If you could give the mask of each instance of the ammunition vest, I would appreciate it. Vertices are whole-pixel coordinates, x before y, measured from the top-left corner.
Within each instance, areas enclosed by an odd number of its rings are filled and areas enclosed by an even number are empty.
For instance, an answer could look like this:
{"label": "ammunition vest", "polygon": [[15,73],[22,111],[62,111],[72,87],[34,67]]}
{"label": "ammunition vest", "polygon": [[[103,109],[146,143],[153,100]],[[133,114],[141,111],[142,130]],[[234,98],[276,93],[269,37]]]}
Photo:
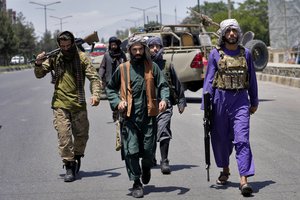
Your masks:
{"label": "ammunition vest", "polygon": [[226,55],[224,51],[219,47],[217,47],[217,49],[220,55],[220,59],[218,62],[218,69],[215,75],[213,83],[213,87],[214,87],[227,90],[232,90],[247,89],[249,85],[249,81],[248,68],[245,56],[245,48],[241,46],[238,47],[240,47],[240,51],[239,55],[235,56],[232,56]]}
{"label": "ammunition vest", "polygon": [[[148,116],[157,116],[158,114],[158,104],[156,96],[156,90],[152,68],[152,64],[145,62],[145,70],[144,77],[146,85],[146,89],[147,103]],[[121,99],[126,101],[127,103],[127,111],[126,116],[130,118],[132,106],[133,103],[132,90],[130,83],[130,65],[131,65],[129,61],[126,62],[120,65],[121,81],[120,95]]]}

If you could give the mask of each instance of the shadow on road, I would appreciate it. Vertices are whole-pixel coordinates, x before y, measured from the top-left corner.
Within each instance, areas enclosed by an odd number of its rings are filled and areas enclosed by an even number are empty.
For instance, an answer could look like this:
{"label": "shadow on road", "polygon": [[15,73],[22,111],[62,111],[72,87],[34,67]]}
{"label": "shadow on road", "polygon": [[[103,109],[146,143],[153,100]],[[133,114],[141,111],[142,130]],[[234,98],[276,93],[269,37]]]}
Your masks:
{"label": "shadow on road", "polygon": [[[178,191],[177,195],[182,195],[186,193],[191,189],[189,188],[173,186],[159,187],[157,187],[153,185],[147,185],[145,186],[144,187],[144,195],[146,195],[150,193],[167,193],[171,192]],[[129,196],[131,196],[131,193],[128,193],[130,194],[126,194]],[[129,189],[130,191],[133,189]]]}
{"label": "shadow on road", "polygon": [[266,102],[271,101],[275,101],[275,99],[259,99],[259,102]]}
{"label": "shadow on road", "polygon": [[[171,171],[177,171],[185,169],[190,169],[194,167],[200,167],[197,165],[170,165]],[[158,166],[152,167],[155,169],[160,169],[160,165],[156,165]]]}
{"label": "shadow on road", "polygon": [[147,194],[157,192],[155,193],[170,192],[177,191],[178,189],[178,193],[176,194],[181,195],[186,193],[191,189],[189,188],[173,186],[159,187],[157,187],[153,185],[148,185],[143,188],[145,188],[144,190],[144,194],[147,195]]}
{"label": "shadow on road", "polygon": [[187,104],[188,103],[201,103],[202,102],[202,98],[198,97],[186,97]]}
{"label": "shadow on road", "polygon": [[[107,170],[95,171],[90,171],[88,172],[80,170],[78,174],[76,175],[76,179],[78,180],[82,178],[89,177],[104,176],[108,176],[109,178],[113,178],[121,175],[121,173],[113,172],[115,170],[125,168],[123,167],[117,167],[119,168],[105,169]],[[61,177],[63,177],[66,175],[64,174],[60,174]]]}
{"label": "shadow on road", "polygon": [[[260,189],[261,189],[272,184],[273,184],[277,183],[271,180],[266,180],[268,181],[260,181],[250,182],[250,186],[251,185],[253,189],[253,193],[258,193]],[[229,180],[228,184],[224,185],[218,185],[214,184],[209,187],[212,188],[219,190],[221,189],[222,190],[226,189],[230,187],[234,187],[238,188],[240,187],[240,183],[236,182],[230,182]]]}

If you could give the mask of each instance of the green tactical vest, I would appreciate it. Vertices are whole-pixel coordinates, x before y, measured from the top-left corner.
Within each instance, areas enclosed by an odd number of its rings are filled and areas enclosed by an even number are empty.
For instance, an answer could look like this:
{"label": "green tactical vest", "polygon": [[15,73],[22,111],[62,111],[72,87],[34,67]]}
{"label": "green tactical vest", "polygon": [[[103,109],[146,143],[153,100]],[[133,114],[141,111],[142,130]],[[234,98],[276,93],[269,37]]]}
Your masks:
{"label": "green tactical vest", "polygon": [[215,75],[213,83],[213,87],[215,87],[221,89],[230,90],[247,89],[249,85],[249,81],[248,68],[245,56],[245,48],[241,46],[238,47],[240,47],[240,51],[239,55],[235,56],[230,56],[225,54],[223,50],[219,47],[217,47],[217,49],[220,55],[220,59],[218,62],[218,69]]}

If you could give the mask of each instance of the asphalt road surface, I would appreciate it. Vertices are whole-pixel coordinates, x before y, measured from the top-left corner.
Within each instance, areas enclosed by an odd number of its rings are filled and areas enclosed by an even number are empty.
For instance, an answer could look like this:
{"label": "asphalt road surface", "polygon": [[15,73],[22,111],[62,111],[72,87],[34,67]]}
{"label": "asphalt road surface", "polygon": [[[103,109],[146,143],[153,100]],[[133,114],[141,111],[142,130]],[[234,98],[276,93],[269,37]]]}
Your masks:
{"label": "asphalt road surface", "polygon": [[[71,183],[63,183],[64,172],[57,148],[57,136],[52,124],[52,111],[50,107],[53,89],[48,76],[41,80],[35,79],[32,69],[28,70],[0,74],[0,200],[91,200],[134,199],[129,195],[132,184],[128,179],[124,163],[120,158],[120,153],[114,150],[115,140],[115,125],[112,121],[111,112],[107,100],[103,100],[98,107],[88,106],[90,125],[90,135],[85,156],[82,160],[82,166],[76,181]],[[259,91],[260,105],[257,113],[251,116],[251,130],[250,137],[256,168],[256,175],[248,179],[254,188],[253,199],[270,199],[275,200],[300,199],[300,128],[299,124],[300,114],[300,89],[275,84],[267,82],[259,82]],[[200,109],[201,98],[201,90],[196,93],[187,92],[188,106],[182,115],[178,114],[176,106],[174,109],[174,115],[172,120],[173,138],[171,142],[169,157],[172,171],[172,175],[162,175],[158,166],[153,169],[150,183],[144,187],[145,193],[144,199],[182,200],[217,199],[243,199],[239,190],[239,180],[234,154],[231,158],[231,174],[228,186],[216,186],[215,181],[220,171],[215,165],[213,157],[210,173],[211,182],[207,182],[204,158],[203,125],[203,113]],[[87,99],[89,96],[89,92],[87,87]],[[156,158],[160,159],[159,151]]]}

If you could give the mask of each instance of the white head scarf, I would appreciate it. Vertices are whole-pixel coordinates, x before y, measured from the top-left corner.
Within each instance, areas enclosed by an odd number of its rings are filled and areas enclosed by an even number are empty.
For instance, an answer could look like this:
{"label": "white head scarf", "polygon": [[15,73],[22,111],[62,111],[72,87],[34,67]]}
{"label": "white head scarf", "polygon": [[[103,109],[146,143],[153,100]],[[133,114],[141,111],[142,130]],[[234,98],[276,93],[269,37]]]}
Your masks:
{"label": "white head scarf", "polygon": [[236,19],[225,19],[227,20],[223,20],[220,24],[220,29],[218,31],[220,36],[219,39],[218,43],[219,45],[223,45],[224,43],[224,39],[223,41],[226,31],[230,28],[235,28],[233,29],[237,30],[238,36],[238,42],[236,43],[240,44],[242,37],[242,32],[240,27]]}

